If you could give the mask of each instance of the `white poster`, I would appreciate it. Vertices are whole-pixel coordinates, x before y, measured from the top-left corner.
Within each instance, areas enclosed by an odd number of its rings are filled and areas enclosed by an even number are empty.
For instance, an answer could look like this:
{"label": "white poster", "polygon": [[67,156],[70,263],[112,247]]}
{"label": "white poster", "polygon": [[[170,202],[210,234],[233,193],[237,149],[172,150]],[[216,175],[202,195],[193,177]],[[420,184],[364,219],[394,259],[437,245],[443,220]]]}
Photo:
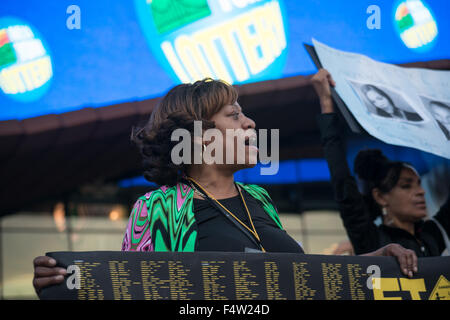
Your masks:
{"label": "white poster", "polygon": [[336,83],[336,91],[359,123],[369,134],[387,143],[415,148],[450,159],[450,71],[442,71],[414,68],[405,68],[373,60],[363,55],[336,50],[313,39],[313,43],[318,56],[323,67],[329,71]]}

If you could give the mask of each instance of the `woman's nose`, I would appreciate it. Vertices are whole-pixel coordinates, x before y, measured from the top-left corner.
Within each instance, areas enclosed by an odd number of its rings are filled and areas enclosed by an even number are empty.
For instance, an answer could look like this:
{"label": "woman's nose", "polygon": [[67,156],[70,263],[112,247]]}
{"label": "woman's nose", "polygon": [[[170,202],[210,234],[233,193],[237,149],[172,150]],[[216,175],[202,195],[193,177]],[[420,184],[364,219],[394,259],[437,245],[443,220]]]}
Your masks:
{"label": "woman's nose", "polygon": [[425,194],[425,191],[421,185],[419,185],[417,191],[418,194],[422,196]]}
{"label": "woman's nose", "polygon": [[245,117],[243,124],[244,129],[251,129],[249,128],[255,129],[256,127],[256,123],[250,118],[246,116]]}

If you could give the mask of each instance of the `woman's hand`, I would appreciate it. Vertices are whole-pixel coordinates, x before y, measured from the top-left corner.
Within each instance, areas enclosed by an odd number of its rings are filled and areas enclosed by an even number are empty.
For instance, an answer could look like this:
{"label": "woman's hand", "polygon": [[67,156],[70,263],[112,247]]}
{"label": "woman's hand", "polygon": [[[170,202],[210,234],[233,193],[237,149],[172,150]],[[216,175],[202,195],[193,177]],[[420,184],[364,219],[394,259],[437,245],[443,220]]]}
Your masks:
{"label": "woman's hand", "polygon": [[407,276],[412,277],[414,273],[418,271],[418,262],[416,254],[413,250],[407,249],[398,244],[391,243],[373,252],[362,255],[365,256],[391,256],[396,257],[400,265],[402,272]]}
{"label": "woman's hand", "polygon": [[342,254],[355,255],[353,247],[350,241],[346,240],[341,242],[334,248],[334,249],[332,253],[334,255],[344,255]]}
{"label": "woman's hand", "polygon": [[320,100],[321,109],[322,113],[330,113],[334,112],[333,104],[331,96],[331,91],[330,86],[334,86],[336,85],[330,73],[325,69],[321,69],[311,78],[311,82]]}
{"label": "woman's hand", "polygon": [[61,283],[64,279],[64,275],[68,274],[67,273],[65,268],[56,267],[56,260],[47,256],[40,256],[33,259],[34,268],[34,272],[33,285],[37,294],[39,294],[40,290],[50,285],[57,284]]}

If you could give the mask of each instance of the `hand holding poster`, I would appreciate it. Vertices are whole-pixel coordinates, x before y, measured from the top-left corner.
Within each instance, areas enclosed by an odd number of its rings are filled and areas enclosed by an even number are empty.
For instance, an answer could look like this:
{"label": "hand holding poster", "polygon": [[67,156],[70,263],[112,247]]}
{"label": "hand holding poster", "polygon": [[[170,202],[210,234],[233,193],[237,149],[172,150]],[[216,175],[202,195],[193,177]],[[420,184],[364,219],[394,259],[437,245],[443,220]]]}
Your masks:
{"label": "hand holding poster", "polygon": [[413,68],[405,68],[385,63],[375,61],[363,55],[341,51],[329,47],[313,39],[315,50],[323,67],[329,71],[336,82],[335,90],[359,123],[369,134],[387,143],[419,149],[428,152],[450,159],[450,71],[441,71]]}

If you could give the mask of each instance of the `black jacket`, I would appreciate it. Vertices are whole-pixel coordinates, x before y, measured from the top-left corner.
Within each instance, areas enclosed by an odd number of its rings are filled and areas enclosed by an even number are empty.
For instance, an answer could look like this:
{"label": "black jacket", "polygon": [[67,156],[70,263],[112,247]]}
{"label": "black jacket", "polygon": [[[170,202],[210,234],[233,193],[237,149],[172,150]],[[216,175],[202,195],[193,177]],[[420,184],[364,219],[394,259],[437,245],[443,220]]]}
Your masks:
{"label": "black jacket", "polygon": [[[383,225],[379,226],[375,225],[369,213],[362,196],[358,189],[356,181],[350,173],[346,158],[346,152],[338,118],[335,113],[319,115],[317,119],[321,133],[322,145],[331,175],[331,182],[334,192],[335,199],[338,204],[341,217],[348,236],[354,248],[356,254],[367,253],[378,249],[390,243],[398,243],[404,247],[415,251],[418,257],[431,256],[439,256],[445,248],[445,242],[439,229],[433,221],[420,221],[415,224],[415,236],[402,229]],[[434,217],[439,221],[448,234],[450,234],[450,195],[446,202]]]}

